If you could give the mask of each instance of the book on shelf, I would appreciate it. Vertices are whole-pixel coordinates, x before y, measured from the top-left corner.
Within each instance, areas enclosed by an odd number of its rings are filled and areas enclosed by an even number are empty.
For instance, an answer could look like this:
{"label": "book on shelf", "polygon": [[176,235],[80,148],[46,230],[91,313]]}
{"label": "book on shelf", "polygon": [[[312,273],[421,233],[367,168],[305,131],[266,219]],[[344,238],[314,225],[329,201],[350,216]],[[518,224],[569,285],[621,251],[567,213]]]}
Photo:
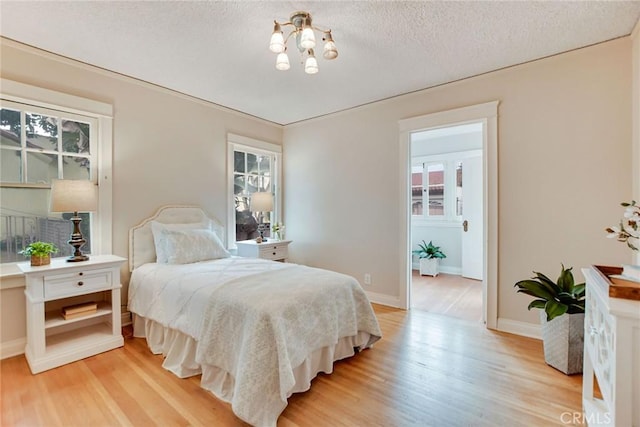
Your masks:
{"label": "book on shelf", "polygon": [[97,303],[93,301],[89,302],[68,306],[62,308],[62,315],[65,320],[67,320],[87,315],[93,313],[97,312]]}

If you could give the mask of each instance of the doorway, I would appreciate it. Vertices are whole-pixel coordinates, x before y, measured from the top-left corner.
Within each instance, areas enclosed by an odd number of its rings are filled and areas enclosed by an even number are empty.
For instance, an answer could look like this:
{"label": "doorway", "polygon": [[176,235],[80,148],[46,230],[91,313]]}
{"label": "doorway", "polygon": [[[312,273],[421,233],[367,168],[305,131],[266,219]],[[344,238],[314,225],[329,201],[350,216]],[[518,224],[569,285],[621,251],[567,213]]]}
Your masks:
{"label": "doorway", "polygon": [[[497,329],[497,255],[498,251],[497,228],[498,187],[497,180],[497,101],[429,114],[424,116],[401,120],[399,124],[400,130],[400,169],[402,176],[401,203],[405,208],[400,220],[401,239],[402,243],[400,285],[398,306],[408,309],[411,307],[411,281],[413,269],[413,258],[411,252],[414,248],[411,234],[413,204],[412,175],[413,157],[424,153],[412,153],[412,135],[427,131],[434,131],[458,126],[471,125],[480,126],[482,137],[481,152],[482,178],[481,183],[482,191],[475,194],[481,194],[482,202],[482,215],[480,221],[482,225],[482,255],[475,257],[476,261],[481,257],[482,277],[482,318],[488,328]],[[453,273],[462,275],[462,263],[460,258],[459,271]],[[459,152],[470,151],[466,149],[458,149]],[[449,207],[451,215],[455,208]],[[441,224],[448,223],[446,219]]]}
{"label": "doorway", "polygon": [[428,129],[411,133],[411,223],[410,234],[413,249],[417,249],[419,244],[434,243],[447,257],[438,260],[440,275],[425,276],[414,273],[421,270],[418,265],[421,261],[418,256],[413,255],[410,293],[411,308],[467,319],[482,320],[483,289],[482,282],[484,276],[483,265],[483,169],[482,153],[483,139],[483,122],[475,122]]}

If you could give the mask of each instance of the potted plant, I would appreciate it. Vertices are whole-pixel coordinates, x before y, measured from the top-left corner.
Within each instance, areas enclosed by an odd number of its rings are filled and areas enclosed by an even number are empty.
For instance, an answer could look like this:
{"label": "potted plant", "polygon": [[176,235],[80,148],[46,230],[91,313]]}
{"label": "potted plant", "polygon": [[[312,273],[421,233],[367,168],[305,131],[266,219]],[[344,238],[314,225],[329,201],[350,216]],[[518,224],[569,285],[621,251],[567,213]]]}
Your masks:
{"label": "potted plant", "polygon": [[439,246],[434,246],[431,240],[428,244],[423,240],[418,246],[419,249],[411,251],[420,258],[420,275],[430,275],[434,277],[439,274],[439,260],[447,257],[441,250]]}
{"label": "potted plant", "polygon": [[36,241],[28,245],[26,248],[18,253],[26,257],[30,257],[32,266],[39,266],[46,265],[50,264],[50,258],[51,254],[58,253],[58,248],[52,243],[44,242],[40,241]]}
{"label": "potted plant", "polygon": [[517,293],[523,293],[534,297],[527,309],[537,308],[541,310],[540,315],[542,326],[542,333],[545,359],[546,363],[568,375],[582,372],[583,359],[585,297],[585,283],[576,284],[572,272],[572,268],[565,269],[563,265],[556,283],[542,273],[534,272],[535,276],[531,279],[519,281],[515,285],[518,289]]}

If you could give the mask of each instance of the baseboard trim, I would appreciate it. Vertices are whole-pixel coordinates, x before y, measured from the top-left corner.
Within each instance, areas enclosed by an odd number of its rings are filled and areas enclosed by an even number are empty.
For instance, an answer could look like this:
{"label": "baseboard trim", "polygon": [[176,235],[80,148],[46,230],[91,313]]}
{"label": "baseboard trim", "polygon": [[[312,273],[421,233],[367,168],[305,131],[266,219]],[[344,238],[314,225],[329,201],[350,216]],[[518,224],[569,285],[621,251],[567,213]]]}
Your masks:
{"label": "baseboard trim", "polygon": [[542,340],[541,329],[539,324],[525,322],[502,318],[497,318],[497,329],[498,331],[510,333],[522,336]]}
{"label": "baseboard trim", "polygon": [[400,299],[397,297],[373,292],[365,291],[367,296],[372,303],[388,306],[396,308],[402,308],[400,304]]}
{"label": "baseboard trim", "polygon": [[[461,275],[462,273],[461,267],[444,266],[440,265],[439,268],[439,272],[442,273],[456,275]],[[412,267],[413,270],[419,271],[419,264],[413,264]]]}
{"label": "baseboard trim", "polygon": [[25,353],[26,341],[26,337],[0,343],[0,360],[20,355]]}
{"label": "baseboard trim", "polygon": [[132,319],[131,312],[127,311],[122,311],[121,314],[121,325],[124,326],[131,325],[132,323]]}

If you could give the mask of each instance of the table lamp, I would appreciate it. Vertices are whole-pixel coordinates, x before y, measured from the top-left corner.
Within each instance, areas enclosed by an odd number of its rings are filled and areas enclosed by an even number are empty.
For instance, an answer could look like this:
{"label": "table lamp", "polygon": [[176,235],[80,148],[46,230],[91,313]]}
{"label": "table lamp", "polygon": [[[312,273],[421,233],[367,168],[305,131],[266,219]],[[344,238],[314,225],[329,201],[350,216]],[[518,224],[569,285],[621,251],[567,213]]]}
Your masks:
{"label": "table lamp", "polygon": [[73,255],[67,258],[67,262],[74,262],[85,261],[90,258],[82,253],[80,249],[86,242],[82,235],[79,225],[82,220],[77,213],[82,212],[92,212],[97,210],[98,200],[98,187],[93,182],[86,180],[59,180],[53,179],[51,187],[51,202],[50,211],[61,213],[73,212],[73,217],[70,219],[73,224],[73,231],[68,242],[74,249]]}
{"label": "table lamp", "polygon": [[269,192],[256,192],[251,195],[250,208],[252,212],[256,213],[256,219],[258,222],[258,229],[260,236],[256,240],[256,242],[261,243],[264,239],[263,232],[264,234],[264,212],[271,212],[273,209],[273,194]]}

